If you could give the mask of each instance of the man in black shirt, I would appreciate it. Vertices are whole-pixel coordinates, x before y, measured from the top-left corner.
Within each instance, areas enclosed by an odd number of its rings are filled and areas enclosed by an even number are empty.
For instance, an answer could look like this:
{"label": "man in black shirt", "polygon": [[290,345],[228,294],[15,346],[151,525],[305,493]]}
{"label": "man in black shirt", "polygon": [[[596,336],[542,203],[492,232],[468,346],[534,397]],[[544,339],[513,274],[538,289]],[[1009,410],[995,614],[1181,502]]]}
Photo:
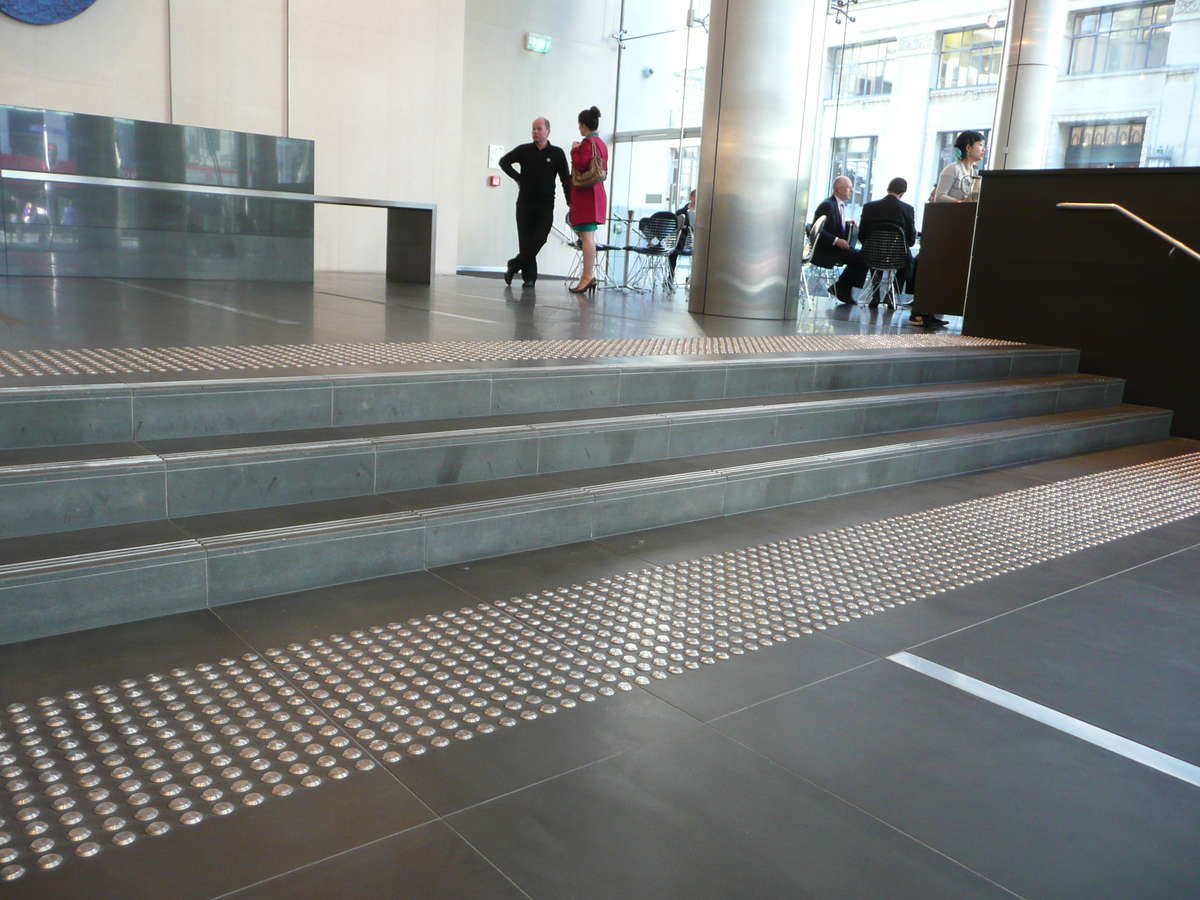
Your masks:
{"label": "man in black shirt", "polygon": [[536,256],[547,240],[553,221],[556,180],[560,182],[566,201],[570,203],[570,172],[563,150],[549,143],[550,124],[541,116],[532,122],[532,142],[517,146],[500,159],[500,168],[519,185],[516,213],[519,242],[519,254],[507,262],[505,284],[510,284],[517,271],[522,272],[524,286],[533,286],[537,277]]}

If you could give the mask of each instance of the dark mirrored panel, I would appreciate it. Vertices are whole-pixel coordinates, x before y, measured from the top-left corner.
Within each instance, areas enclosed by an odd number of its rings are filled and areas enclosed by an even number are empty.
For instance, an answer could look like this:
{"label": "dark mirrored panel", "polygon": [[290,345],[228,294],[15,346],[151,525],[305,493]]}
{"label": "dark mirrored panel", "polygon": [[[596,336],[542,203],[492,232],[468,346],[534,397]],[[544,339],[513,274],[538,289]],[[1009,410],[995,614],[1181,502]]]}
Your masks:
{"label": "dark mirrored panel", "polygon": [[314,141],[198,127],[0,105],[0,168],[127,179],[313,193]]}
{"label": "dark mirrored panel", "polygon": [[312,280],[313,207],[306,201],[93,185],[3,179],[0,183],[0,210],[6,242],[7,274],[11,275]]}

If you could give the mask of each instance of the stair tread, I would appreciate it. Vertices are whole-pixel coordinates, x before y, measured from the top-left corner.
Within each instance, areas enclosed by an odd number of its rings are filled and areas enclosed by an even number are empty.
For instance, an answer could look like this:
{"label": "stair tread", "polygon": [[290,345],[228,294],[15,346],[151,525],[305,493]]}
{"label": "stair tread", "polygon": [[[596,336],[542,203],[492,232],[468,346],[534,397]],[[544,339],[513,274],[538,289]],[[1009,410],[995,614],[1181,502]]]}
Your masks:
{"label": "stair tread", "polygon": [[1057,426],[1165,414],[1160,410],[1127,404],[1100,410],[1086,410],[1031,417],[805,443],[579,471],[460,484],[392,493],[123,525],[0,540],[0,566],[193,539],[199,540],[221,536],[477,502],[533,495],[556,490],[591,487],[653,477],[791,459],[802,460],[834,452],[894,446],[941,438],[972,438],[1019,428]]}
{"label": "stair tread", "polygon": [[341,440],[366,439],[528,425],[579,422],[637,416],[821,402],[887,398],[919,394],[939,397],[948,391],[984,394],[1001,389],[1066,387],[1119,382],[1115,378],[1079,374],[1032,376],[981,381],[919,384],[865,389],[811,392],[730,399],[669,402],[545,412],[414,421],[166,439],[142,440],[138,442],[70,445],[0,450],[0,467],[56,463],[83,462],[160,454],[187,453],[298,445]]}
{"label": "stair tread", "polygon": [[84,529],[75,531],[11,538],[0,540],[0,566],[98,553],[189,540],[189,535],[174,522],[162,519],[131,524]]}

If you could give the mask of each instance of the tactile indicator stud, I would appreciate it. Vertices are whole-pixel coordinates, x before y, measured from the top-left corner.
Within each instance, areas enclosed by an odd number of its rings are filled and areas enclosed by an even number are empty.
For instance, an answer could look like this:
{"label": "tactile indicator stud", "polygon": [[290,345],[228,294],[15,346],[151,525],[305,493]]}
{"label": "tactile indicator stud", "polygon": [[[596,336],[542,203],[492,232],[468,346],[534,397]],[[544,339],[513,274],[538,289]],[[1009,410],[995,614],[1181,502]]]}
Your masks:
{"label": "tactile indicator stud", "polygon": [[[11,882],[34,870],[52,870],[72,859],[86,859],[169,833],[173,826],[190,826],[264,803],[268,796],[285,797],[299,785],[315,786],[325,781],[309,774],[292,774],[284,761],[312,754],[318,735],[330,733],[330,720],[254,653],[243,657],[156,673],[24,703],[8,704],[0,721],[0,878]],[[321,752],[342,778],[376,765],[344,737],[340,743]]]}
{"label": "tactile indicator stud", "polygon": [[906,334],[902,335],[802,335],[610,339],[588,339],[338,344],[259,345],[137,348],[88,348],[0,351],[0,376],[114,375],[321,367],[353,367],[491,361],[791,353],[828,350],[1014,346],[1011,341],[955,335]]}
{"label": "tactile indicator stud", "polygon": [[[6,706],[0,718],[0,880],[10,881],[128,847],[154,846],[144,840],[195,827],[371,770],[378,759],[394,765],[580,707],[654,681],[677,676],[1180,519],[1200,514],[1200,453],[1192,453],[905,515],[539,591],[509,599],[292,643],[265,652],[148,675]],[[919,535],[920,555],[914,555],[895,535]]]}

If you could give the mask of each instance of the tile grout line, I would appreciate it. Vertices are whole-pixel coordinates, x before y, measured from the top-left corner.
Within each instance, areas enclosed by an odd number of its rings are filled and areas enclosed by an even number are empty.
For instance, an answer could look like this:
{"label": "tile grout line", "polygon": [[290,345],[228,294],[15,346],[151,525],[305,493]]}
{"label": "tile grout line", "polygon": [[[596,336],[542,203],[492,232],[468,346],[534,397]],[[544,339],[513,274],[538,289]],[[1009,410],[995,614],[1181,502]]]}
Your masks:
{"label": "tile grout line", "polygon": [[708,725],[712,733],[733,743],[788,775],[809,785],[813,788],[881,824],[890,830],[923,847],[968,872],[1011,895],[1025,900],[1024,896],[976,870],[943,851],[882,818],[830,789],[819,784],[730,735],[722,732]]}
{"label": "tile grout line", "polygon": [[506,872],[494,861],[447,820],[443,817],[442,823],[449,829],[465,844],[517,890],[521,894],[529,900],[533,900],[532,895],[528,892],[511,876]]}
{"label": "tile grout line", "polygon": [[266,884],[295,873],[374,845],[430,824],[433,820],[419,823],[373,839],[360,844],[312,861],[304,863],[273,875],[245,884],[219,894],[210,896],[209,900],[224,900],[224,898],[234,897],[243,891]]}
{"label": "tile grout line", "polygon": [[[1062,498],[1063,489],[1056,494],[1053,490],[1049,491],[1051,500],[1067,500],[1062,506],[1070,512],[1081,505],[1081,500],[1087,500],[1086,488],[1093,486],[1098,482],[1102,488],[1114,479],[1118,482],[1118,489],[1123,476],[1127,477],[1132,473],[1141,474],[1148,469],[1152,472],[1157,472],[1156,466],[1165,467],[1171,478],[1167,479],[1168,487],[1173,487],[1180,478],[1174,474],[1173,463],[1178,463],[1183,460],[1185,472],[1185,478],[1191,471],[1191,461],[1187,460],[1182,457],[1172,457],[1167,460],[1131,466],[1113,470],[1108,470],[1080,478],[1070,479],[1057,483],[1058,488],[1065,485],[1066,497]],[[313,707],[318,710],[317,714],[323,717],[333,725],[339,733],[347,736],[350,742],[376,764],[381,764],[371,750],[363,748],[357,735],[349,733],[336,717],[323,711],[327,705],[309,693],[302,683],[307,676],[288,674],[289,670],[286,666],[282,668],[275,657],[260,653],[254,649],[254,644],[244,638],[234,629],[214,610],[210,607],[211,611],[218,622],[235,636],[240,643],[252,650],[259,659],[264,669],[274,673],[279,680],[288,685],[302,697],[306,698]],[[556,646],[556,652],[572,657],[577,658],[585,663],[595,663],[601,658],[596,655],[596,647],[588,646],[586,641],[582,651],[578,646],[578,642],[565,643],[561,640],[554,637],[555,631],[549,631],[549,627],[541,627],[537,621],[529,621],[530,616],[522,616],[515,614],[512,610],[512,600],[507,603],[502,601],[498,603],[481,603],[505,618],[508,627],[513,627],[516,631],[539,636],[542,640]],[[1094,540],[1101,544],[1125,536],[1125,531],[1132,527],[1133,529],[1129,534],[1137,533],[1160,523],[1146,524],[1147,520],[1139,519],[1135,514],[1127,514],[1123,511],[1126,506],[1117,506],[1121,513],[1119,517],[1112,513],[1105,513],[1106,518],[1102,518],[1093,524],[1093,529],[1098,528],[1101,523],[1106,527],[1116,529],[1119,533],[1114,537],[1106,539],[1103,531],[1098,532],[1090,531],[1085,535],[1086,540]],[[800,636],[798,626],[794,630],[798,631],[795,635],[789,632],[787,637],[783,637],[778,628],[769,628],[764,624],[752,618],[749,622],[749,641],[744,649],[739,646],[734,652],[740,653],[757,649],[757,645],[770,646]],[[625,586],[624,590],[615,589],[611,591],[606,588],[599,595],[602,601],[606,601],[610,603],[624,603],[621,599],[622,593],[627,594],[630,587],[628,576],[632,575],[636,583],[638,576],[656,575],[665,575],[674,571],[676,566],[663,566],[657,563],[649,562],[641,572],[629,572],[616,576],[616,584]],[[607,665],[608,672],[604,676],[609,683],[615,683],[617,677],[615,673],[618,668],[622,678],[627,678],[630,683],[626,686],[622,686],[621,690],[628,690],[635,686],[644,687],[652,683],[645,674],[637,675],[638,671],[649,672],[648,664],[639,663],[635,670],[627,650],[625,652],[624,669],[619,669],[622,663],[617,661],[615,668],[612,664]],[[421,804],[425,807],[433,818],[445,821],[445,817],[440,815],[434,810],[425,801],[403,782],[401,778],[390,770],[387,764],[382,764],[388,774]],[[683,578],[684,596],[693,594],[699,591],[703,596],[707,596],[706,591],[700,591],[699,585],[694,583],[696,574],[694,571],[690,576]],[[1016,499],[1029,499],[1030,496],[1039,498],[1048,492],[1037,488],[1027,488],[1008,493],[1022,496]],[[717,579],[723,589],[734,589],[735,594],[740,593],[735,576],[729,575],[734,580],[731,586],[726,584],[724,572],[725,568],[718,568]],[[688,665],[678,667],[679,671],[671,673],[678,675],[686,674],[687,670],[699,668],[700,663],[693,658],[688,661]],[[833,612],[822,610],[818,617],[819,622],[826,622],[830,625],[836,625],[837,621],[831,618]],[[760,565],[764,567],[764,571],[770,576],[773,571],[774,560],[764,560],[755,560],[755,565]],[[450,582],[444,576],[436,575],[434,576],[448,583],[457,591],[462,593],[469,597],[475,597],[473,593]],[[978,504],[968,500],[966,504],[950,504],[957,512],[964,508],[974,509]],[[1164,481],[1163,477],[1149,479],[1152,487],[1161,488]],[[670,580],[668,595],[674,597],[675,579],[673,573]],[[591,601],[578,605],[578,610],[595,613],[588,605]],[[609,758],[640,746],[646,746],[650,744],[643,744],[621,750],[604,758]],[[1181,512],[1183,508],[1182,501],[1169,509],[1175,513]],[[1176,494],[1186,491],[1187,483],[1185,479],[1182,486],[1175,487]],[[1085,489],[1081,498],[1078,491],[1071,493],[1071,489],[1077,486]],[[1061,550],[1055,556],[1071,553],[1072,549]],[[910,517],[892,517],[884,522],[889,522],[895,519],[906,520]],[[688,717],[699,724],[706,724],[685,712]],[[660,663],[656,660],[655,664],[661,667],[674,668],[665,663]],[[822,624],[815,624],[816,628],[824,631],[826,626]],[[657,590],[642,585],[637,590]],[[1113,494],[1119,500],[1124,496],[1118,491]],[[844,618],[839,615],[838,620],[850,622],[850,618]],[[1141,502],[1145,503],[1154,498],[1149,497],[1144,497]],[[645,691],[666,704],[651,691]],[[734,642],[739,645],[743,642],[738,637]],[[665,673],[660,676],[656,671],[655,677],[668,677]],[[602,606],[598,613],[603,615],[605,611]],[[546,626],[554,626],[555,622],[549,621]],[[849,604],[853,610],[859,608],[854,604]],[[1170,521],[1176,521],[1184,516],[1178,516]],[[1086,509],[1096,515],[1089,505]],[[611,580],[598,578],[608,584]],[[569,626],[571,621],[568,617],[565,624]],[[910,589],[917,590],[918,594],[925,588]],[[709,607],[713,606],[711,599],[707,602]],[[604,696],[613,696],[611,690]],[[1185,454],[1184,457],[1195,456],[1195,454]],[[602,669],[589,669],[589,671],[602,671]],[[840,529],[840,531],[851,531],[854,529]],[[597,760],[586,765],[592,765],[601,760]],[[323,644],[323,640],[317,640],[317,644]],[[1006,507],[1001,503],[1001,512]],[[553,777],[560,777],[564,773],[560,773]],[[688,655],[695,658],[695,652]],[[561,624],[557,625],[560,629],[565,626]],[[588,596],[593,596],[592,592],[588,591]],[[444,746],[434,743],[435,747]],[[713,660],[704,659],[705,663]],[[1087,544],[1087,546],[1094,546],[1097,544]],[[720,602],[716,606],[724,606]],[[666,604],[669,612],[670,604]],[[456,611],[450,610],[451,615]],[[756,631],[762,634],[757,636]],[[1009,500],[1014,500],[1010,495]],[[803,615],[801,610],[798,614]],[[730,554],[723,554],[722,557]]]}
{"label": "tile grout line", "polygon": [[[219,895],[215,900],[235,895],[242,890],[275,880],[291,873],[323,863],[390,838],[437,822],[448,828],[474,852],[525,897],[532,898],[513,878],[462,834],[447,818],[432,807],[417,791],[402,780],[392,768],[376,757],[374,752],[360,743],[359,738],[338,722],[333,722],[340,730],[366,754],[375,760],[380,769],[428,810],[433,818],[413,825],[365,843],[304,864],[287,871]],[[241,642],[260,657],[265,658],[264,653],[228,623],[223,620],[215,610],[211,610],[216,618]],[[321,705],[292,679],[282,675],[316,706]],[[446,583],[469,596],[476,596],[449,582]],[[454,810],[452,815],[464,810]],[[527,785],[517,790],[533,786]]]}
{"label": "tile grout line", "polygon": [[803,691],[858,670],[885,661],[881,656],[804,684],[793,687],[786,690],[706,720],[703,724],[710,725],[735,715],[755,708],[798,692]]}
{"label": "tile grout line", "polygon": [[[1200,548],[1200,542],[1174,550],[1114,572],[1096,578],[1082,584],[1070,587],[1006,611],[1001,612],[975,623],[969,624],[905,647],[905,651],[915,650],[930,644],[992,622],[1010,615],[1023,612],[1039,605],[1066,595],[1101,583],[1107,580],[1134,572],[1142,568],[1180,554],[1194,551]],[[1164,523],[1163,527],[1175,523]],[[890,658],[890,655],[878,658]]]}
{"label": "tile grout line", "polygon": [[1046,726],[1196,787],[1200,787],[1200,767],[1016,694],[914,654],[903,651],[888,656],[889,661]]}
{"label": "tile grout line", "polygon": [[[274,881],[298,871],[313,867],[391,838],[437,822],[449,829],[474,852],[525,897],[530,898],[529,894],[506,872],[469,840],[410,786],[401,779],[390,767],[375,756],[374,752],[360,743],[359,739],[339,722],[331,720],[347,738],[373,759],[382,771],[423,806],[431,814],[432,818],[327,856],[312,860],[296,867],[239,887],[216,896],[211,900],[219,900],[236,895],[246,889]],[[209,609],[213,615],[233,636],[254,653],[265,660],[264,653],[220,616],[216,610]],[[292,679],[283,674],[279,674],[320,709],[320,704]]]}

